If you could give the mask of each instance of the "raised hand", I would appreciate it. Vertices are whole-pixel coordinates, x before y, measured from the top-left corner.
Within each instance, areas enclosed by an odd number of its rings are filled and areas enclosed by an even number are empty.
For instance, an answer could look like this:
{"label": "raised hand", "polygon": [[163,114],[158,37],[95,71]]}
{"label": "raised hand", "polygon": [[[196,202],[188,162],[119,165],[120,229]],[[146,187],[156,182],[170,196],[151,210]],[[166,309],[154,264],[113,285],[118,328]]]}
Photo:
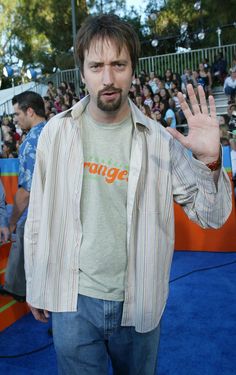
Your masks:
{"label": "raised hand", "polygon": [[219,158],[220,150],[220,140],[219,125],[217,120],[215,103],[213,96],[209,96],[209,101],[210,113],[208,112],[208,108],[204,91],[201,86],[198,87],[199,103],[194,92],[192,85],[187,85],[187,89],[191,105],[191,110],[182,93],[178,93],[180,104],[188,123],[189,132],[187,136],[184,136],[175,129],[167,127],[168,132],[174,137],[185,147],[191,150],[197,159],[206,164],[212,163]]}

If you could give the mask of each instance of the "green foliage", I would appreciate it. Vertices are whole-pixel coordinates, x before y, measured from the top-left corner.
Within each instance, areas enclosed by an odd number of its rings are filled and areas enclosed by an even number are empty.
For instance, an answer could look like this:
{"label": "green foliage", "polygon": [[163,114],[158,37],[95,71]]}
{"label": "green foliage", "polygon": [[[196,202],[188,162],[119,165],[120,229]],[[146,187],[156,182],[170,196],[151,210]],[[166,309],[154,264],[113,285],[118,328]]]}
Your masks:
{"label": "green foliage", "polygon": [[[179,37],[180,26],[182,22],[188,22],[188,30],[191,41],[191,49],[217,45],[216,27],[229,24],[235,22],[235,0],[228,0],[222,5],[222,0],[202,0],[202,12],[193,9],[194,0],[151,0],[147,1],[145,21],[136,8],[126,9],[126,0],[75,0],[77,30],[88,13],[97,14],[102,12],[119,14],[125,18],[134,28],[138,34],[142,45],[142,56],[146,56],[175,52],[175,45]],[[1,0],[0,9],[0,34],[1,38],[0,49],[0,66],[6,63],[12,64],[22,60],[27,65],[41,66],[45,72],[51,73],[54,68],[67,69],[75,67],[71,48],[73,44],[72,31],[72,21],[71,0]],[[222,29],[222,44],[236,43],[236,28],[227,27]],[[193,34],[199,31],[203,25],[206,32],[206,38],[202,41],[194,39]],[[161,41],[156,49],[151,46],[151,41],[154,36],[158,36]],[[151,20],[150,15],[153,11],[157,13],[156,21]]]}
{"label": "green foliage", "polygon": [[[24,66],[28,64],[43,67],[46,72],[51,72],[54,67],[64,68],[65,62],[60,66],[61,61],[67,60],[67,67],[74,68],[74,62],[71,49],[73,44],[72,27],[71,1],[67,0],[60,0],[59,2],[55,0],[19,0],[11,1],[5,0],[4,5],[2,10],[4,22],[0,22],[0,31],[3,36],[3,29],[5,34],[2,38],[7,41],[0,52],[3,62],[13,63],[20,59],[24,62]],[[78,26],[86,16],[88,12],[85,0],[81,0],[76,2],[76,20]],[[60,58],[64,53],[65,57],[61,60]]]}
{"label": "green foliage", "polygon": [[[149,28],[149,38],[151,39],[156,35],[160,41],[158,48],[158,54],[162,54],[166,53],[175,52],[175,43],[179,39],[181,23],[186,22],[188,23],[188,31],[191,47],[192,49],[216,46],[218,42],[216,28],[223,25],[221,38],[222,40],[222,44],[228,44],[235,43],[236,37],[236,31],[235,27],[231,26],[235,20],[235,0],[228,0],[222,4],[222,0],[201,0],[202,9],[198,11],[193,8],[195,1],[183,0],[169,0],[165,2],[167,4],[157,11],[156,5],[156,1],[150,0],[147,5],[145,12],[148,18],[147,20],[147,24]],[[193,36],[203,28],[205,30],[206,36],[205,40],[200,41]],[[158,14],[156,21],[150,21],[150,9]]]}

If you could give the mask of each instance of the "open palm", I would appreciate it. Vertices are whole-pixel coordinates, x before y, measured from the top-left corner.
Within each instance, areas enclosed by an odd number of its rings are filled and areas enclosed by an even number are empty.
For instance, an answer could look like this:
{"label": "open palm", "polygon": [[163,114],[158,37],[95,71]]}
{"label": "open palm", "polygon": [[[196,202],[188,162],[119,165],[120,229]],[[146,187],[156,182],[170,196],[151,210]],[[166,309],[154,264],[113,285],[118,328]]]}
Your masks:
{"label": "open palm", "polygon": [[198,87],[199,103],[194,92],[192,85],[188,85],[187,87],[191,108],[187,103],[182,93],[178,93],[180,104],[188,123],[189,132],[186,137],[179,133],[176,129],[168,128],[167,129],[182,145],[191,150],[197,159],[200,160],[206,164],[210,163],[218,159],[220,150],[220,141],[219,126],[216,115],[216,110],[213,96],[209,96],[209,100],[210,114],[208,111],[208,107],[204,91],[201,86]]}

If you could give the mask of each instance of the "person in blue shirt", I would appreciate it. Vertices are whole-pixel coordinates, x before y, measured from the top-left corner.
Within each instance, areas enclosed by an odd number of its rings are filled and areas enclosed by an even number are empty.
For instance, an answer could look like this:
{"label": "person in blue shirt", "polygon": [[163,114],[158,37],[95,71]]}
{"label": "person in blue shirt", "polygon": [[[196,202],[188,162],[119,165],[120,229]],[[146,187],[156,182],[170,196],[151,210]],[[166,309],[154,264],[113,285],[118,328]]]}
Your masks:
{"label": "person in blue shirt", "polygon": [[5,199],[5,194],[3,186],[1,180],[0,181],[0,242],[5,243],[7,242],[9,238],[9,234],[8,221],[6,208]]}
{"label": "person in blue shirt", "polygon": [[28,132],[26,137],[19,150],[19,164],[18,189],[14,198],[14,203],[11,215],[9,221],[10,234],[16,232],[16,240],[13,244],[9,255],[8,262],[5,274],[5,282],[4,286],[0,286],[0,295],[11,295],[20,302],[25,301],[26,290],[26,286],[24,266],[24,227],[27,215],[27,209],[29,202],[30,193],[33,173],[36,155],[36,150],[39,136],[45,124],[45,111],[44,102],[41,96],[34,92],[26,91],[13,97],[12,102],[14,109],[17,122],[21,129]]}

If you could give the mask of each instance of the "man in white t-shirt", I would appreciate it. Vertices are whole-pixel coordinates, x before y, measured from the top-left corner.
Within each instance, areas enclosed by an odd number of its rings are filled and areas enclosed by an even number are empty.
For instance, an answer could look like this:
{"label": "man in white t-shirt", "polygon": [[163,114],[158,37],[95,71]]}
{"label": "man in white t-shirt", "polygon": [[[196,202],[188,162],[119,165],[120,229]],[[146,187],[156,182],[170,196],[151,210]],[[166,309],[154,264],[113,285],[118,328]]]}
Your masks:
{"label": "man in white t-shirt", "polygon": [[[170,265],[173,254],[174,234],[173,200],[182,206],[191,219],[205,227],[219,227],[226,221],[231,209],[231,189],[227,175],[221,166],[219,128],[215,112],[214,99],[210,97],[210,115],[202,87],[198,92],[201,103],[201,111],[192,87],[187,87],[193,114],[180,92],[179,99],[188,121],[189,132],[186,138],[175,129],[166,130],[158,123],[146,117],[128,98],[140,49],[138,37],[130,25],[115,15],[102,15],[86,19],[78,33],[75,51],[80,65],[81,76],[90,94],[71,109],[52,118],[41,135],[38,145],[29,209],[25,231],[25,264],[27,284],[27,301],[36,319],[46,323],[52,312],[53,335],[58,364],[59,374],[107,375],[109,356],[115,374],[125,375],[156,375],[158,345],[160,333],[160,320],[167,300]],[[191,149],[195,157],[191,158],[184,146]]]}
{"label": "man in white t-shirt", "polygon": [[225,93],[232,102],[235,100],[236,94],[236,67],[233,67],[230,72],[230,76],[229,76],[225,79],[224,86],[224,91]]}

